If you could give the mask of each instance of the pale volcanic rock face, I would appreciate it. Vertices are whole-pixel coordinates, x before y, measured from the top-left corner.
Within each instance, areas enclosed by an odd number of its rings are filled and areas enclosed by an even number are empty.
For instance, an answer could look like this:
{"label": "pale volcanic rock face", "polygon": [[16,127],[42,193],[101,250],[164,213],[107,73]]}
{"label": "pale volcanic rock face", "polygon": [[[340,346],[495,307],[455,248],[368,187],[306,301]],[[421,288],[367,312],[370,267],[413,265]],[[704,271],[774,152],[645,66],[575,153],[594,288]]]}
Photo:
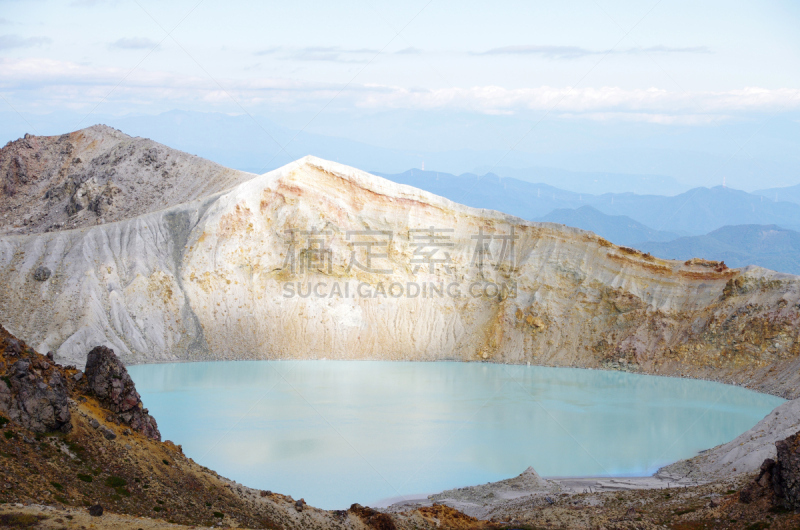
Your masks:
{"label": "pale volcanic rock face", "polygon": [[[272,358],[431,360],[446,359],[583,366],[723,376],[774,365],[787,366],[797,360],[797,284],[794,277],[756,269],[744,273],[699,260],[689,263],[660,260],[615,246],[590,233],[554,225],[529,223],[495,212],[467,208],[419,190],[395,184],[351,169],[310,157],[238,187],[208,210],[203,231],[192,239],[184,261],[183,281],[212,351],[247,359],[262,351]],[[445,229],[438,256],[449,255],[450,271],[440,262],[431,274],[427,263],[414,273],[419,231],[431,227]],[[370,272],[352,266],[353,254],[363,263],[361,242],[355,234],[367,231],[391,234],[391,241],[378,248],[385,255],[375,266],[392,272]],[[291,230],[318,231],[300,237],[296,253],[322,248],[329,251],[308,270],[290,274]],[[502,238],[490,241],[486,265],[482,269],[473,264],[479,232]],[[764,338],[737,345],[752,328],[768,326],[774,343],[764,346]],[[409,296],[408,284],[443,285],[444,297],[436,292]],[[503,238],[515,231],[514,261],[492,259],[502,256]],[[335,284],[349,284],[349,298],[333,292]],[[461,296],[446,293],[451,285]],[[372,235],[370,241],[389,241]]]}
{"label": "pale volcanic rock face", "polygon": [[[0,317],[11,331],[43,351],[53,349],[60,358],[82,365],[85,352],[100,344],[113,348],[125,363],[209,359],[309,359],[460,360],[590,367],[709,378],[729,382],[747,382],[750,387],[794,398],[798,391],[800,296],[798,278],[757,268],[732,270],[714,262],[662,260],[616,246],[591,233],[554,224],[533,223],[492,211],[475,209],[335,163],[307,157],[272,172],[244,180],[230,189],[157,211],[140,211],[134,218],[73,230],[0,238],[0,282],[19,296],[0,301]],[[53,274],[42,282],[33,277],[37,268],[45,266]]]}

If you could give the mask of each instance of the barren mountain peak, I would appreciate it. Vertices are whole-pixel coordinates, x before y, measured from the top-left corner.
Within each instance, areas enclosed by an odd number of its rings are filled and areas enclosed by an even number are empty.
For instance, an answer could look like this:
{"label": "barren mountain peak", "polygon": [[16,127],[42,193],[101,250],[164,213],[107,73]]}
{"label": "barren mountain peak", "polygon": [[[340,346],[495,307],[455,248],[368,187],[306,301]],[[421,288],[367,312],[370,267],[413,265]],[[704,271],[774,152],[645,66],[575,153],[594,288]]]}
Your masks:
{"label": "barren mountain peak", "polygon": [[17,234],[38,233],[87,227],[127,219],[223,191],[254,176],[248,173],[227,168],[193,155],[172,149],[149,139],[133,137],[105,125],[100,124],[59,136],[39,136],[27,135],[0,148],[0,234]]}

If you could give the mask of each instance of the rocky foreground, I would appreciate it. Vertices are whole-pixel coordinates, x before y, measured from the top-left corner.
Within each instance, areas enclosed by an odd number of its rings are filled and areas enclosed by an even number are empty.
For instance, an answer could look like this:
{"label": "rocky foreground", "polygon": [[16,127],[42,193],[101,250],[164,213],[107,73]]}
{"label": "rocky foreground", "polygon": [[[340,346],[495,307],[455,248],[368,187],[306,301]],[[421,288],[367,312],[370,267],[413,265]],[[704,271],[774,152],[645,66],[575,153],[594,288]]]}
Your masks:
{"label": "rocky foreground", "polygon": [[277,493],[251,489],[231,481],[187,458],[176,444],[161,441],[155,418],[150,417],[124,367],[110,350],[100,347],[89,352],[86,372],[55,364],[52,359],[39,354],[0,327],[0,498],[0,527],[71,528],[162,528],[184,526],[214,526],[280,529],[375,529],[494,528],[445,506],[425,507],[390,516],[356,504],[342,511],[325,511],[306,505],[304,501]]}
{"label": "rocky foreground", "polygon": [[313,359],[452,360],[595,368],[708,379],[740,385],[792,399],[800,395],[800,279],[759,268],[729,269],[725,264],[697,259],[682,261],[664,260],[611,243],[591,233],[550,223],[532,223],[497,212],[472,208],[335,163],[308,157],[261,176],[242,174],[109,128],[96,126],[60,137],[26,137],[0,150],[0,214],[6,222],[0,236],[0,282],[11,296],[0,298],[0,321],[40,352],[53,351],[58,362],[83,366],[88,352],[97,344],[112,348],[124,363],[237,359]]}

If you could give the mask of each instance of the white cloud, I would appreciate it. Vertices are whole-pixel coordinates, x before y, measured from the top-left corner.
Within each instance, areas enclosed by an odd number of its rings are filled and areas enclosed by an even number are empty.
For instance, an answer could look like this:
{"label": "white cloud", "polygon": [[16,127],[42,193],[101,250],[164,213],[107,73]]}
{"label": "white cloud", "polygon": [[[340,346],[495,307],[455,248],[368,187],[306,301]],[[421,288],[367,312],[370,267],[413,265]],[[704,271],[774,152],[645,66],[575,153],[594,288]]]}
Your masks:
{"label": "white cloud", "polygon": [[682,92],[658,88],[632,89],[611,86],[579,88],[546,86],[511,89],[498,86],[478,86],[469,88],[411,89],[395,86],[353,83],[345,88],[341,84],[263,77],[244,79],[218,79],[219,83],[207,77],[183,75],[173,72],[138,69],[129,74],[127,69],[90,66],[73,62],[36,58],[18,59],[0,58],[0,88],[40,108],[47,107],[92,105],[115,87],[109,100],[129,106],[162,104],[179,105],[204,102],[210,104],[230,101],[231,95],[244,106],[266,106],[301,107],[308,104],[316,106],[337,96],[336,105],[345,108],[449,110],[496,114],[512,114],[524,111],[548,111],[572,119],[646,121],[654,123],[695,125],[729,118],[732,114],[744,112],[774,112],[800,109],[800,88],[769,89],[750,87],[735,90]]}
{"label": "white cloud", "polygon": [[407,55],[420,54],[424,51],[420,49],[415,47],[408,47],[395,52],[394,53],[394,54],[403,55]]}
{"label": "white cloud", "polygon": [[583,48],[574,46],[559,46],[537,45],[516,45],[490,49],[477,55],[540,55],[549,58],[576,58],[594,54],[600,53]]}
{"label": "white cloud", "polygon": [[129,50],[148,49],[152,49],[158,45],[158,42],[148,38],[138,37],[133,37],[129,38],[121,38],[109,45],[109,47],[113,48]]}
{"label": "white cloud", "polygon": [[53,41],[46,37],[22,37],[18,35],[0,35],[0,50],[6,49],[34,47],[48,44]]}
{"label": "white cloud", "polygon": [[366,62],[370,57],[379,53],[379,50],[362,48],[358,49],[347,49],[335,46],[317,46],[313,47],[296,48],[278,47],[273,47],[255,52],[255,55],[273,55],[283,60],[300,61],[335,62],[343,63],[362,62]]}
{"label": "white cloud", "polygon": [[105,4],[116,3],[116,0],[73,0],[70,4],[71,6],[82,7],[93,7]]}
{"label": "white cloud", "polygon": [[437,109],[441,108],[470,110],[480,112],[496,112],[506,110],[553,110],[558,112],[645,111],[660,113],[710,113],[748,111],[774,111],[800,108],[800,89],[765,89],[756,87],[720,92],[675,92],[657,88],[639,89],[624,89],[619,87],[561,88],[544,86],[533,88],[511,89],[495,86],[465,88],[449,88],[430,90],[410,90],[399,87],[370,92],[359,104],[366,107]]}
{"label": "white cloud", "polygon": [[559,117],[567,119],[586,120],[605,122],[641,122],[664,125],[705,125],[715,123],[732,119],[732,116],[725,114],[671,114],[636,112],[589,112],[580,114],[572,113],[560,113]]}
{"label": "white cloud", "polygon": [[673,47],[661,45],[646,47],[639,47],[623,49],[595,50],[574,46],[530,45],[513,45],[488,50],[473,55],[537,55],[551,59],[574,59],[594,55],[621,54],[664,53],[711,53],[710,49],[705,46],[681,47]]}
{"label": "white cloud", "polygon": [[641,48],[631,48],[625,51],[628,53],[638,53],[643,52],[648,53],[652,52],[661,53],[699,53],[701,54],[712,53],[710,49],[706,46],[678,47],[673,47],[661,45]]}

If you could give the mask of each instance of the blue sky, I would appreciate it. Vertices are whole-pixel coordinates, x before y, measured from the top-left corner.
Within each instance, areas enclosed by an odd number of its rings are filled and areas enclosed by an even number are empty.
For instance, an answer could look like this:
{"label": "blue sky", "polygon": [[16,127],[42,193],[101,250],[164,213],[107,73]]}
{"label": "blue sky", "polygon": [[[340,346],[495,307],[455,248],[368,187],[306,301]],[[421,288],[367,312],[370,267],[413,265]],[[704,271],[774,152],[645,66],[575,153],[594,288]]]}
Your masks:
{"label": "blue sky", "polygon": [[[264,117],[288,127],[406,149],[512,149],[535,152],[544,145],[528,131],[546,132],[553,126],[563,138],[573,126],[578,144],[585,129],[633,132],[619,135],[621,144],[639,134],[636,123],[672,142],[671,135],[689,128],[735,154],[751,129],[756,132],[776,116],[796,124],[800,105],[800,7],[793,2],[687,1],[610,2],[606,0],[553,2],[410,0],[406,2],[286,2],[104,0],[0,0],[0,113],[27,129],[36,122],[43,129],[83,127],[112,116],[159,114],[173,109]],[[53,115],[51,128],[41,116]],[[592,141],[577,150],[592,150]],[[788,150],[773,156],[793,157]]]}

